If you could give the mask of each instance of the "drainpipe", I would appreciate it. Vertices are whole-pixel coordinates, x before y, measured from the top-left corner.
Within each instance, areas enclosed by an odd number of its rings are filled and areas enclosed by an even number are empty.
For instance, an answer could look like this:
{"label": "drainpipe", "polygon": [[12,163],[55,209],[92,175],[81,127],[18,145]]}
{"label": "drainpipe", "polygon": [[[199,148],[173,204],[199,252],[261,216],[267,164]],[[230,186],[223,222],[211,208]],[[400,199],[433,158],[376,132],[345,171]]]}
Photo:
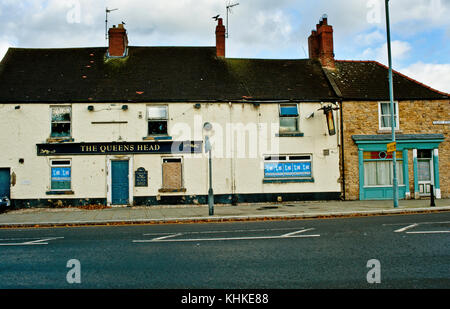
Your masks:
{"label": "drainpipe", "polygon": [[343,117],[343,101],[341,100],[339,101],[340,109],[340,127],[341,147],[341,164],[342,168],[341,181],[342,193],[342,197],[345,202],[346,198],[345,178],[345,166],[344,147],[344,136]]}

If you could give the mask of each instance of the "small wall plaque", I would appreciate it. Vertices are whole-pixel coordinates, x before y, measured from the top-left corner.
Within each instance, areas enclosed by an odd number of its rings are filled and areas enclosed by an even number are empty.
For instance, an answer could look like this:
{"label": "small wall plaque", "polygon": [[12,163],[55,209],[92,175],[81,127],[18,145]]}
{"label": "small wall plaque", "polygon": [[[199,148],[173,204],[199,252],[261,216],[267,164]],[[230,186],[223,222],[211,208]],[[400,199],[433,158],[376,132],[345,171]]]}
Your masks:
{"label": "small wall plaque", "polygon": [[147,187],[148,185],[148,173],[144,168],[140,167],[135,172],[135,187]]}

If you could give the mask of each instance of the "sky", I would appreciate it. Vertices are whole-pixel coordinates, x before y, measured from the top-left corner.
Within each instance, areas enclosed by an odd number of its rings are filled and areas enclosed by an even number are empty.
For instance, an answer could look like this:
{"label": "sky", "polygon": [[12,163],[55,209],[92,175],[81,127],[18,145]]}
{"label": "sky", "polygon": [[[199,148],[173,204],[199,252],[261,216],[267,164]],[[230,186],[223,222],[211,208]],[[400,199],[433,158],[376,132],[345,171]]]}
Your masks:
{"label": "sky", "polygon": [[[105,8],[116,9],[107,16],[109,27],[125,21],[130,46],[215,46],[215,22],[211,17],[219,14],[226,21],[226,5],[238,3],[228,14],[228,38],[226,44],[226,56],[233,58],[308,59],[308,37],[323,15],[327,14],[329,23],[334,28],[334,49],[336,60],[375,60],[387,65],[386,22],[384,0],[171,0],[1,0],[0,5],[0,59],[9,47],[36,48],[91,47],[106,46],[105,33]],[[450,17],[450,0],[390,0],[391,36],[394,69],[438,90],[450,93]]]}

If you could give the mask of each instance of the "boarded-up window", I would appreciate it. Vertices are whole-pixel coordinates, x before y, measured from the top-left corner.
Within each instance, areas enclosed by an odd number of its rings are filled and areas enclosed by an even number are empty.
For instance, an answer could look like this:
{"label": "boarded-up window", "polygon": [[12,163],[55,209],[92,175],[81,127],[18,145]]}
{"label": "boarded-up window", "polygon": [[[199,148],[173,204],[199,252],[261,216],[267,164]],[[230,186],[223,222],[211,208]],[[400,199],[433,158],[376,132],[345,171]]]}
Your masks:
{"label": "boarded-up window", "polygon": [[163,189],[167,189],[172,190],[182,189],[182,163],[181,158],[164,158],[162,166],[163,184]]}
{"label": "boarded-up window", "polygon": [[51,190],[71,190],[71,160],[51,160]]}

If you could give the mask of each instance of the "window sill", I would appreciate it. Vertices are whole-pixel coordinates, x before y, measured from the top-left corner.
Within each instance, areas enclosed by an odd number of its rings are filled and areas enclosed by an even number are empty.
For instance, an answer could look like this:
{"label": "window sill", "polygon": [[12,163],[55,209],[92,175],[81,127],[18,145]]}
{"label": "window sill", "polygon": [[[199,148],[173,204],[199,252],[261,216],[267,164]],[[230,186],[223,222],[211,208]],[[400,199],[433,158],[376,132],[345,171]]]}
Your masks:
{"label": "window sill", "polygon": [[149,141],[154,140],[172,140],[172,137],[167,135],[162,135],[164,136],[149,136],[143,137],[143,140],[151,140]]}
{"label": "window sill", "polygon": [[312,183],[314,182],[314,178],[306,178],[302,179],[296,178],[298,179],[263,179],[263,183]]}
{"label": "window sill", "polygon": [[165,193],[182,192],[186,192],[186,188],[173,189],[167,188],[161,188],[157,191],[161,193]]}
{"label": "window sill", "polygon": [[74,191],[70,190],[64,190],[60,191],[52,190],[54,191],[50,190],[52,191],[48,191],[47,190],[46,195],[74,195]]}
{"label": "window sill", "polygon": [[[388,134],[392,133],[392,129],[391,128],[387,128],[385,129],[381,129],[377,130],[377,133],[380,134]],[[399,129],[395,129],[395,133],[403,133],[403,131]]]}
{"label": "window sill", "polygon": [[[371,186],[363,186],[364,189],[368,189],[372,188],[376,189],[377,188],[391,188],[394,186],[390,185],[375,185]],[[406,187],[406,185],[404,184],[398,184],[399,187]]]}
{"label": "window sill", "polygon": [[303,137],[304,135],[304,133],[298,132],[287,132],[283,133],[278,133],[274,136],[279,137]]}
{"label": "window sill", "polygon": [[45,141],[48,143],[59,143],[70,142],[74,142],[74,139],[70,137],[50,137]]}

